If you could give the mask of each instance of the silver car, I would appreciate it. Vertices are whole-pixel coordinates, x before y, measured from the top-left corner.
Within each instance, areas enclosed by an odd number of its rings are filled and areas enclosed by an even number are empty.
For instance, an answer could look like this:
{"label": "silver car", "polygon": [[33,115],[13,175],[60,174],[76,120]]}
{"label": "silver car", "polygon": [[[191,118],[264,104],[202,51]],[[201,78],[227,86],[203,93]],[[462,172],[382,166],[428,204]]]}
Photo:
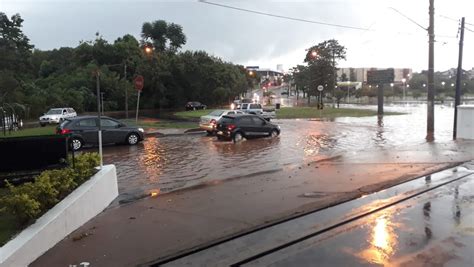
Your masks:
{"label": "silver car", "polygon": [[215,110],[213,111],[207,115],[203,116],[200,117],[200,123],[199,125],[201,129],[206,130],[209,135],[214,134],[217,122],[220,119],[225,115],[240,114],[245,114],[241,111],[235,110]]}
{"label": "silver car", "polygon": [[72,108],[53,108],[49,110],[49,111],[39,118],[39,122],[42,127],[46,126],[48,124],[58,124],[64,120],[70,118],[76,117],[77,115],[76,111]]}

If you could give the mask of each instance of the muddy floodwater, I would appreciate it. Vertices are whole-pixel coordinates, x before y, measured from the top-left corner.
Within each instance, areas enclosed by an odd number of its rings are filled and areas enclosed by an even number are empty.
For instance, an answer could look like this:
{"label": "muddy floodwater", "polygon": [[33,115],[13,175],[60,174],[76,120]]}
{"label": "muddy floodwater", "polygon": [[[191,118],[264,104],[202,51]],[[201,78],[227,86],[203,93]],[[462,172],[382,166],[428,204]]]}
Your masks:
{"label": "muddy floodwater", "polygon": [[[380,119],[376,116],[357,118],[338,118],[332,121],[323,121],[314,119],[274,120],[281,128],[281,135],[275,139],[267,138],[244,141],[238,144],[227,142],[217,141],[216,138],[203,135],[189,135],[176,137],[148,138],[137,146],[117,146],[104,148],[104,163],[116,164],[119,181],[119,201],[130,201],[154,193],[162,193],[207,182],[218,182],[225,179],[278,170],[291,166],[327,158],[354,151],[397,148],[425,143],[426,131],[426,105],[416,105],[414,106],[387,106],[384,111],[395,111],[407,113],[406,115],[386,116]],[[452,142],[453,108],[445,106],[435,106],[435,142]],[[361,106],[365,108],[377,109],[375,106]]]}

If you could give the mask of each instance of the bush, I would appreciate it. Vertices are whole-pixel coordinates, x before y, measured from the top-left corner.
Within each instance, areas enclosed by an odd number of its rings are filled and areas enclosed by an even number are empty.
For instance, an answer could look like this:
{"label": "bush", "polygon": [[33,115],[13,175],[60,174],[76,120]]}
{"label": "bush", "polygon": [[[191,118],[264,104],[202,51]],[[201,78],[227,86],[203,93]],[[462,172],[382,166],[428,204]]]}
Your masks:
{"label": "bush", "polygon": [[8,183],[7,184],[9,191],[7,195],[0,199],[0,205],[4,207],[0,211],[7,212],[13,215],[21,225],[27,224],[40,216],[60,201],[81,184],[92,176],[96,171],[94,167],[99,166],[99,157],[97,153],[84,153],[75,158],[75,168],[70,167],[62,169],[50,170],[44,171],[36,178],[34,182],[30,182],[16,187]]}

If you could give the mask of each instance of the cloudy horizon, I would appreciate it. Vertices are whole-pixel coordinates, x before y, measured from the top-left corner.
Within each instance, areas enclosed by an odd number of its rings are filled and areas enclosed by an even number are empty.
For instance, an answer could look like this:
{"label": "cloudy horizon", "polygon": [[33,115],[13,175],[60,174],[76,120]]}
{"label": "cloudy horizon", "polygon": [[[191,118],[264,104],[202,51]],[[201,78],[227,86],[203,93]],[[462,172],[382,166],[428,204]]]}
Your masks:
{"label": "cloudy horizon", "polygon": [[[335,39],[347,48],[347,60],[338,62],[338,67],[380,67],[411,68],[417,71],[427,68],[428,60],[428,38],[425,30],[392,9],[396,9],[426,28],[428,24],[428,1],[390,0],[376,0],[358,1],[353,0],[321,1],[208,1],[226,5],[284,16],[369,29],[360,30],[320,25],[255,14],[202,3],[196,0],[166,1],[139,0],[135,1],[88,0],[84,1],[72,0],[0,0],[1,10],[10,16],[18,12],[24,20],[23,30],[37,49],[46,50],[67,46],[75,47],[83,40],[93,40],[97,31],[110,42],[126,34],[131,34],[140,39],[141,25],[146,22],[162,19],[182,25],[187,38],[187,43],[182,49],[203,50],[224,60],[243,65],[253,65],[275,69],[277,64],[282,64],[287,69],[303,62],[306,48],[328,39]],[[435,54],[435,70],[440,71],[456,67],[458,58],[457,19],[466,15],[466,22],[471,23],[465,12],[473,10],[474,4],[467,0],[435,0],[435,31],[436,35]],[[474,67],[474,50],[470,49],[474,32],[466,31],[465,38],[463,69],[470,69]]]}

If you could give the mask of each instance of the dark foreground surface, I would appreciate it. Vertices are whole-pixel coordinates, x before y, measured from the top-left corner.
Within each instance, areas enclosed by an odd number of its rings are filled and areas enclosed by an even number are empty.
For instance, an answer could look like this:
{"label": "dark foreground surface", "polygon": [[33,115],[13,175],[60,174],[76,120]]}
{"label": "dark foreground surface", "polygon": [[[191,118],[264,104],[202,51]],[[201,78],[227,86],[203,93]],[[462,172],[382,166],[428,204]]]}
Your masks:
{"label": "dark foreground surface", "polygon": [[456,171],[450,176],[444,176],[440,173],[422,178],[327,209],[284,222],[187,255],[166,261],[155,262],[154,266],[162,265],[167,266],[348,266],[474,266],[474,172],[463,172],[461,168],[443,172]]}

